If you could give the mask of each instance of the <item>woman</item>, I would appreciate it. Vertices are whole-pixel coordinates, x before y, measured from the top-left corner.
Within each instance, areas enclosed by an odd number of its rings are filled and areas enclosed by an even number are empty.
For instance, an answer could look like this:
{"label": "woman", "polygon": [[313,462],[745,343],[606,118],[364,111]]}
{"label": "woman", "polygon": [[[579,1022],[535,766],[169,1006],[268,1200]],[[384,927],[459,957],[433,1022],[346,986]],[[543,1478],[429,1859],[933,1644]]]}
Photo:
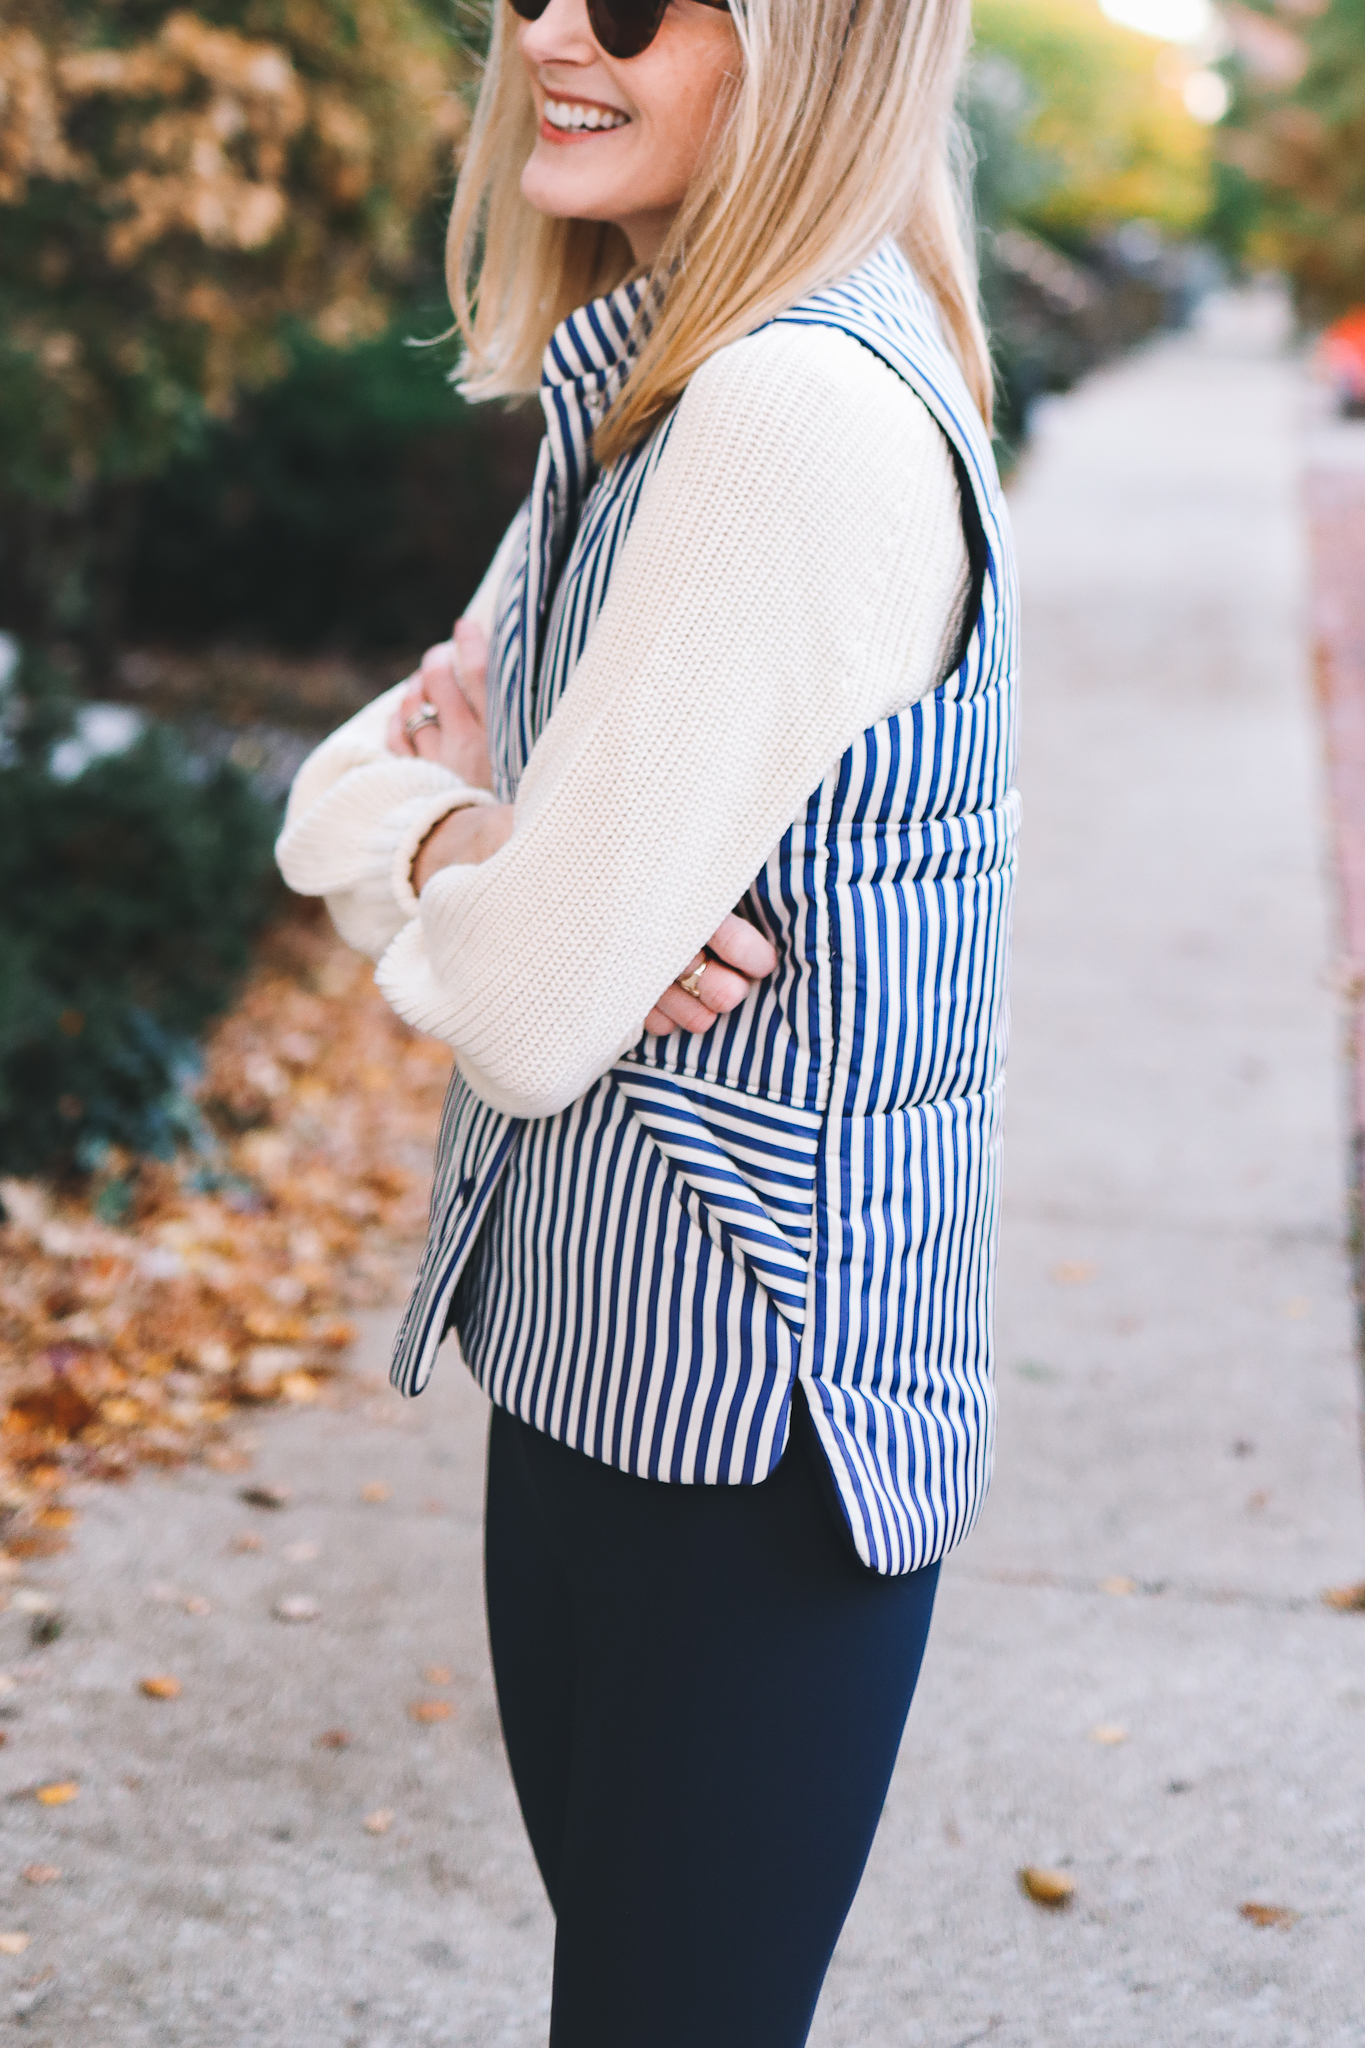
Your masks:
{"label": "woman", "polygon": [[1011,554],[988,438],[989,374],[948,164],[967,0],[601,0],[514,0],[500,14],[451,226],[451,279],[475,396],[540,387],[547,428],[533,490],[453,641],[321,747],[298,775],[279,855],[294,888],[323,895],[400,1014],[455,1048],[425,1256],[396,1347],[395,1382],[417,1393],[449,1328],[492,1403],[485,1537],[489,1633],[511,1771],[557,1922],[551,2042],[558,2048],[791,2048],[802,2041],[875,1830],[922,1656],[939,1561],[978,1513],[991,1459],[990,1327],[1013,846],[1015,603]]}

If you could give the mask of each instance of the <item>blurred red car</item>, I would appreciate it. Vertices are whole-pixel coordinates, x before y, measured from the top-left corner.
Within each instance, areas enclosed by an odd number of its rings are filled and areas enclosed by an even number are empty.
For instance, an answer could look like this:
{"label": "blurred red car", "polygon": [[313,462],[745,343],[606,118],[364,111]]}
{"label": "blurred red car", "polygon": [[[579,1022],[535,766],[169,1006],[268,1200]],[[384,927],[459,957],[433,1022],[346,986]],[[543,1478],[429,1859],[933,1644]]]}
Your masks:
{"label": "blurred red car", "polygon": [[1342,409],[1349,412],[1365,411],[1365,306],[1349,312],[1324,331],[1319,347],[1319,360],[1323,373],[1334,389]]}

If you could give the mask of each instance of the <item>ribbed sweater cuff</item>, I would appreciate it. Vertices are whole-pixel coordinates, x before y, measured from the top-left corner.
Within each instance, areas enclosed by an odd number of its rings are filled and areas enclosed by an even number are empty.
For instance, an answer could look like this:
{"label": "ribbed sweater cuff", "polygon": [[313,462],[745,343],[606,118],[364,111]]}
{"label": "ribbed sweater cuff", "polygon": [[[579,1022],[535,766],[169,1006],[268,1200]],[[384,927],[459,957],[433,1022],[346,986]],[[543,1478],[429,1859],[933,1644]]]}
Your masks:
{"label": "ribbed sweater cuff", "polygon": [[390,871],[390,885],[394,899],[405,921],[417,917],[419,910],[418,896],[412,886],[411,869],[422,843],[444,817],[459,809],[495,802],[492,792],[466,784],[458,784],[430,796],[425,803],[407,807],[409,812],[394,850]]}

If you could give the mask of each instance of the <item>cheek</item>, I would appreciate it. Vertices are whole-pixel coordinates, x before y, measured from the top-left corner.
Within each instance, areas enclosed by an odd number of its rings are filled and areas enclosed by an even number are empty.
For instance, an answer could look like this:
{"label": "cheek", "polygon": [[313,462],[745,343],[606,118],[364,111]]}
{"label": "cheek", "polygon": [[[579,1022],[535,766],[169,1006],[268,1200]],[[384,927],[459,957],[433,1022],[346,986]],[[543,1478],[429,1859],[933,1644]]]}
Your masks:
{"label": "cheek", "polygon": [[703,78],[680,79],[675,75],[661,78],[655,91],[639,94],[638,150],[639,170],[658,194],[665,192],[672,201],[681,202],[709,144],[722,81]]}

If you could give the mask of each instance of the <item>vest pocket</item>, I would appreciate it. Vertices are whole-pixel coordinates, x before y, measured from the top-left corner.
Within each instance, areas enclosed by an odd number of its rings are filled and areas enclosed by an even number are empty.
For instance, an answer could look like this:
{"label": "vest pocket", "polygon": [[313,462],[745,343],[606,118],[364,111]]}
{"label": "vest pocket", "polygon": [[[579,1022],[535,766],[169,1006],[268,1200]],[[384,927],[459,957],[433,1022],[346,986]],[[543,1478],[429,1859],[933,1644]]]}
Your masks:
{"label": "vest pocket", "polygon": [[630,1101],[632,1112],[674,1167],[690,1209],[714,1241],[752,1270],[786,1321],[798,1330],[804,1325],[818,1155],[823,1119],[818,1113],[695,1079],[623,1062],[612,1069],[612,1079]]}

